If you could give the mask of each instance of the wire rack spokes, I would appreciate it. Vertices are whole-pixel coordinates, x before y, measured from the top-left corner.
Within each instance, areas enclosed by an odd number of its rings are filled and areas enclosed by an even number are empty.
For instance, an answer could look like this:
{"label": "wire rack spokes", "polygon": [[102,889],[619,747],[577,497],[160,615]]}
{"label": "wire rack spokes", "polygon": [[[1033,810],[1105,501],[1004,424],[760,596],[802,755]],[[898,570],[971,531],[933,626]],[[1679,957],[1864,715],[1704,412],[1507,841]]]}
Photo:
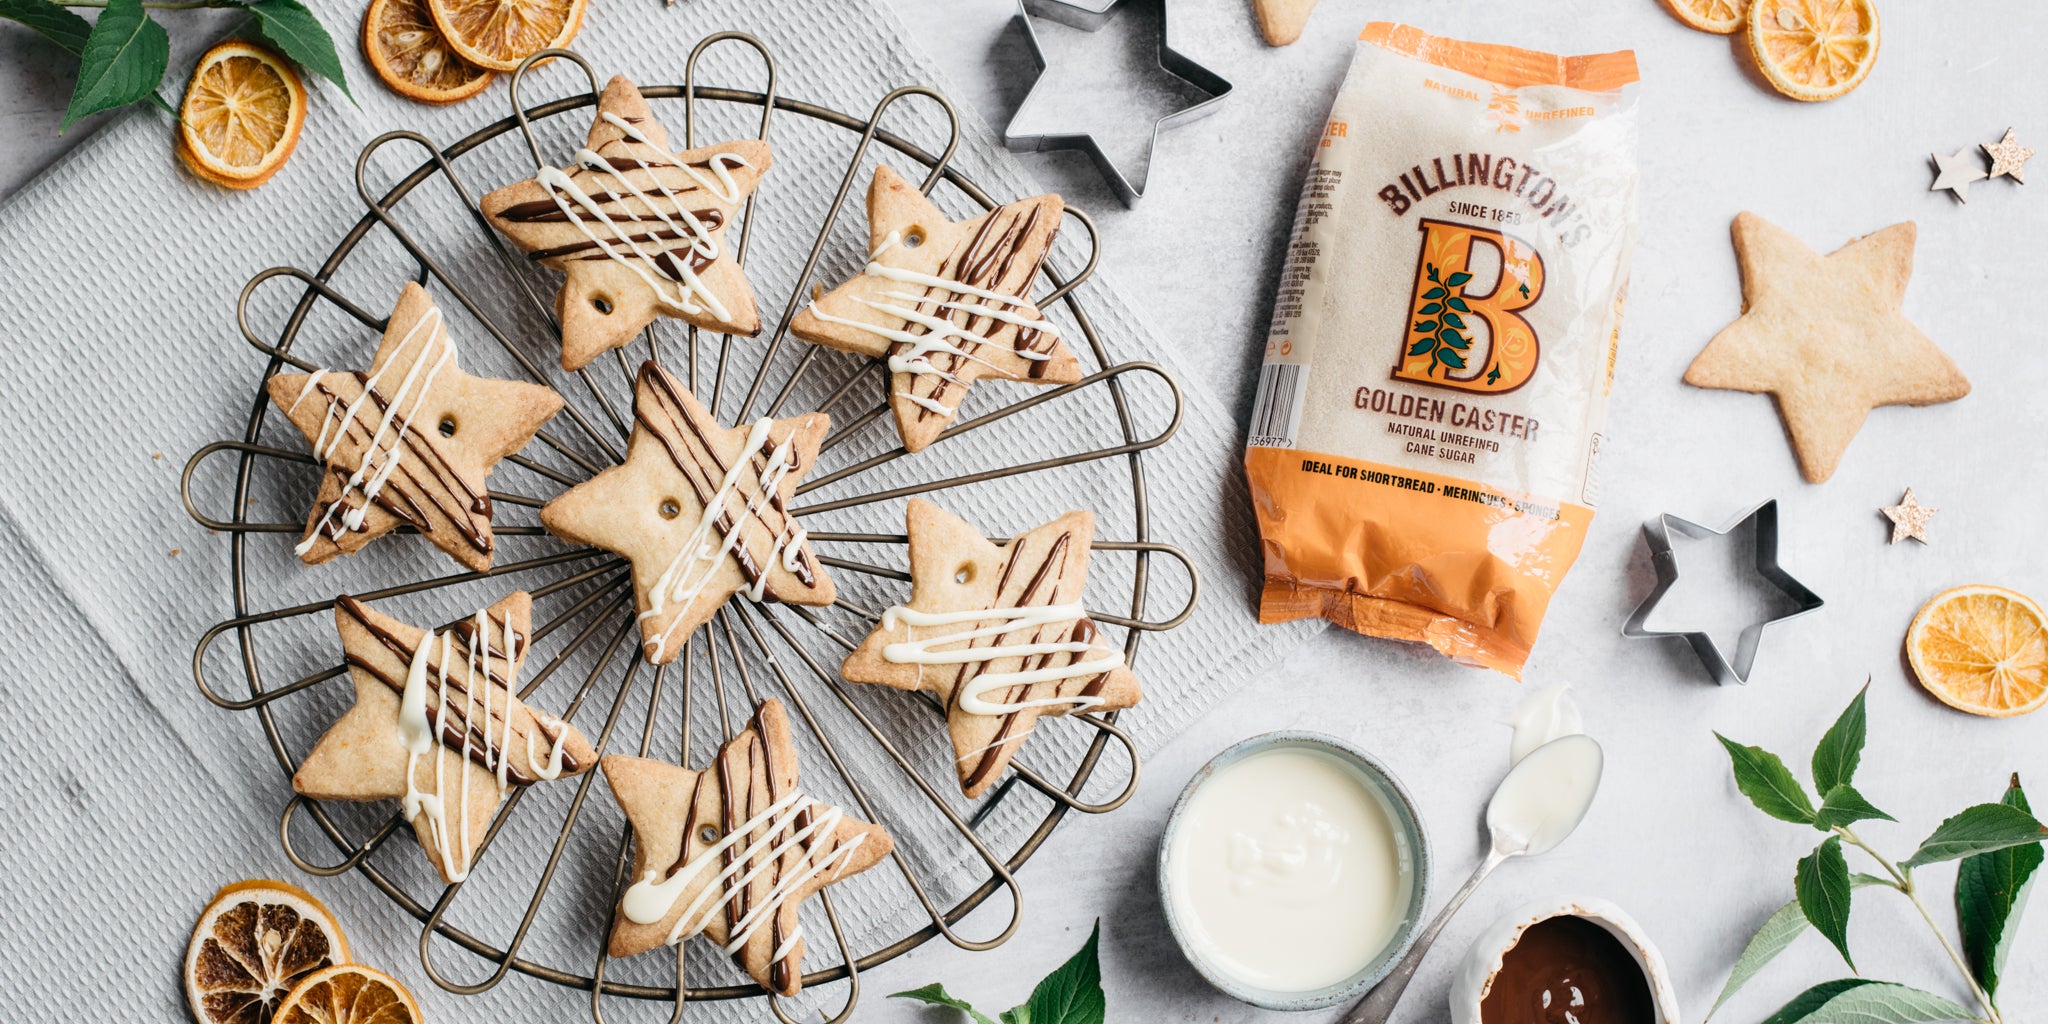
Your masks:
{"label": "wire rack spokes", "polygon": [[[918,765],[876,717],[872,695],[857,696],[813,646],[850,651],[879,613],[845,596],[829,611],[734,601],[688,639],[678,662],[652,667],[639,652],[629,565],[606,551],[554,548],[477,572],[455,572],[357,592],[366,601],[406,598],[502,576],[553,608],[534,628],[528,647],[538,652],[567,637],[519,691],[527,699],[572,664],[591,663],[560,710],[572,722],[608,700],[594,745],[602,753],[628,746],[619,731],[631,697],[647,680],[637,753],[690,765],[692,717],[716,714],[717,734],[730,740],[754,704],[769,696],[785,700],[802,722],[799,757],[810,774],[830,767],[863,816],[888,827],[891,815],[878,786],[912,793],[935,812],[986,878],[946,907],[901,847],[888,858],[928,922],[880,949],[856,952],[829,889],[818,893],[839,962],[803,977],[806,988],[845,979],[843,1001],[831,1021],[844,1021],[859,1002],[859,973],[940,935],[962,949],[987,950],[1009,939],[1021,920],[1023,893],[1014,875],[1069,811],[1111,812],[1134,793],[1141,765],[1135,746],[1111,713],[1067,716],[1093,735],[1063,781],[1022,752],[996,790],[964,813]],[[560,323],[520,261],[485,220],[456,163],[488,142],[518,129],[537,167],[546,162],[533,125],[598,103],[600,80],[588,61],[570,50],[548,50],[527,60],[510,79],[513,114],[445,148],[415,132],[390,132],[367,143],[356,162],[356,190],[367,210],[316,272],[281,266],[255,275],[241,292],[236,319],[246,340],[269,359],[263,375],[318,368],[293,350],[314,309],[324,303],[375,332],[387,322],[334,285],[335,275],[374,231],[398,244],[415,281],[457,301],[526,377],[570,393],[521,343],[516,309],[496,308],[415,232],[402,203],[432,178],[446,186],[543,336],[558,337]],[[783,372],[778,357],[840,215],[876,142],[925,167],[924,193],[945,184],[985,210],[996,203],[950,163],[960,139],[958,117],[947,98],[920,85],[894,89],[864,118],[778,95],[775,60],[757,38],[719,32],[692,49],[682,85],[644,88],[648,99],[683,99],[685,149],[696,146],[699,99],[759,108],[758,136],[767,140],[778,112],[859,135],[773,332],[762,342],[687,329],[680,370],[723,423],[728,394],[739,403],[730,420],[777,414],[829,365],[806,345]],[[1145,634],[1178,627],[1191,614],[1201,589],[1194,565],[1179,549],[1150,539],[1142,456],[1177,431],[1183,406],[1177,382],[1154,363],[1114,361],[1074,292],[1099,263],[1099,235],[1085,213],[1068,208],[1090,237],[1086,263],[1064,278],[1047,260],[1041,309],[1064,308],[1102,369],[1072,384],[1037,391],[948,428],[933,447],[1087,392],[1108,395],[1115,436],[1084,450],[821,499],[791,509],[805,517],[1116,458],[1128,465],[1133,540],[1094,542],[1095,550],[1131,559],[1129,604],[1090,610],[1096,621],[1125,630],[1125,657],[1135,660]],[[406,822],[399,812],[353,834],[322,802],[293,796],[279,817],[279,841],[292,863],[315,876],[358,872],[420,923],[421,964],[435,983],[458,994],[486,991],[515,971],[591,992],[591,1015],[602,1023],[607,995],[672,1001],[671,1022],[681,1020],[686,1002],[760,995],[755,984],[691,986],[678,945],[672,986],[609,979],[603,926],[587,974],[540,962],[522,953],[581,820],[597,771],[580,778],[515,931],[503,940],[482,937],[449,921],[468,882],[446,884],[429,904],[373,859]],[[186,509],[199,523],[229,536],[235,616],[208,629],[194,650],[194,679],[206,698],[224,709],[255,712],[287,778],[299,765],[277,717],[293,697],[348,676],[340,663],[274,686],[264,680],[265,630],[332,612],[331,599],[251,611],[249,545],[268,534],[298,535],[303,523],[251,519],[252,491],[318,464],[307,452],[261,442],[270,407],[259,387],[242,437],[205,446],[188,460],[180,486]],[[520,483],[490,492],[496,507],[532,515],[554,494],[620,461],[631,421],[614,400],[621,379],[630,397],[634,372],[624,349],[616,349],[614,380],[601,362],[574,373],[581,386],[537,447],[507,458]],[[887,413],[886,380],[865,362],[814,402],[836,420],[820,456],[855,442]],[[810,531],[826,566],[880,580],[909,580],[907,572],[853,554],[908,544],[902,533]],[[766,71],[760,91],[697,86],[698,61],[709,48],[728,41],[752,48]],[[937,105],[949,127],[937,155],[882,127],[884,113],[908,98]],[[1042,819],[1007,856],[991,848],[977,829],[1026,792],[1050,802]],[[590,91],[525,107],[518,98],[528,69],[551,57],[582,70]],[[1166,618],[1148,618],[1146,596],[1157,557],[1184,573],[1185,605]],[[898,447],[859,458],[803,483],[799,495],[860,480],[908,454]],[[300,288],[282,326],[267,334],[252,321],[251,302],[275,281]],[[423,161],[381,192],[369,182],[373,156],[401,142],[422,151]],[[999,891],[1008,891],[1010,916],[992,936],[961,935],[955,924]],[[198,496],[208,465],[224,457],[234,466],[229,510],[208,512]],[[1171,403],[1164,425],[1141,433],[1129,385],[1143,379]],[[1082,793],[1112,746],[1128,764],[1126,783],[1114,794],[1090,801]],[[836,744],[871,743],[893,770],[882,778],[857,770]],[[527,794],[511,791],[472,859],[481,864]],[[629,880],[631,834],[622,828],[611,878],[612,905]],[[756,223],[756,192],[744,204],[733,257],[744,263]],[[466,977],[440,960],[451,943],[487,968],[482,977]],[[735,349],[759,345],[763,354],[742,393]],[[247,689],[223,687],[209,667],[238,660]],[[546,538],[538,523],[494,523],[496,536]],[[311,855],[300,847],[307,816],[333,853]],[[634,344],[663,366],[664,344],[650,326]],[[837,410],[864,392],[876,401],[842,420]],[[657,744],[664,721],[681,720],[674,745]],[[825,700],[843,721],[826,722],[817,701]],[[769,996],[776,1018],[792,1020],[779,998]]]}

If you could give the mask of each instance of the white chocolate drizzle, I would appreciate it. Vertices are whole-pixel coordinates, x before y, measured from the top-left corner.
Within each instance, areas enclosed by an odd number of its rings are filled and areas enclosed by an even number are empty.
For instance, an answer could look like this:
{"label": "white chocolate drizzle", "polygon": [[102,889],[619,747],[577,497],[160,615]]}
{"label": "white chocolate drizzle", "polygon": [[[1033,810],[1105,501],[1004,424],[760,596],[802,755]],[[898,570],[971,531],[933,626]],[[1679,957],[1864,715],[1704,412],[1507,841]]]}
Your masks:
{"label": "white chocolate drizzle", "polygon": [[[295,553],[303,557],[323,535],[338,536],[340,532],[362,530],[369,509],[400,464],[411,422],[423,404],[435,377],[453,359],[454,346],[447,336],[439,310],[430,306],[394,347],[376,371],[362,380],[362,393],[344,407],[337,399],[330,402],[313,445],[313,455],[325,463],[332,461],[365,403],[376,395],[379,381],[424,331],[425,337],[419,357],[413,360],[364,447],[357,469],[346,478],[340,493],[326,508],[302,541],[295,546]],[[293,409],[313,391],[324,373],[313,372],[292,405]],[[351,502],[351,494],[360,492],[360,505]],[[429,361],[437,341],[441,346],[439,354]],[[410,398],[410,407],[400,415]]]}
{"label": "white chocolate drizzle", "polygon": [[[993,624],[884,645],[882,655],[885,661],[923,666],[983,664],[1000,659],[1068,655],[1066,663],[1012,671],[976,673],[956,694],[955,703],[965,712],[981,715],[1002,715],[1034,707],[1069,705],[1080,711],[1104,703],[1100,695],[1078,694],[1009,702],[988,701],[986,694],[1014,686],[1063,681],[1106,673],[1124,664],[1123,653],[1074,640],[974,646],[975,641],[1048,626],[1070,626],[1087,617],[1082,603],[1075,603],[926,613],[899,605],[889,608],[881,618],[884,631],[903,626],[926,628],[994,620]],[[1076,656],[1100,649],[1103,656],[1083,661]],[[965,645],[952,650],[937,649],[952,644]]]}

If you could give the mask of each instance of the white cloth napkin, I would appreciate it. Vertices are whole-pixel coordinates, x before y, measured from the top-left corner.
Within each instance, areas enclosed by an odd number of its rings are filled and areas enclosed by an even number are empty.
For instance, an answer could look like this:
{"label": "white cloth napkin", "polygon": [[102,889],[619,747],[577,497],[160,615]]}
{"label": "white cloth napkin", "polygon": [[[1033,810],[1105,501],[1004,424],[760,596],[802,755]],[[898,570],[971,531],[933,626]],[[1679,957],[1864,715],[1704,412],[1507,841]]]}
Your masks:
{"label": "white cloth napkin", "polygon": [[[0,313],[13,340],[0,372],[12,414],[0,418],[1,713],[22,746],[4,804],[16,831],[0,849],[0,956],[17,966],[0,983],[10,1005],[41,1005],[58,1020],[177,1019],[175,973],[192,919],[218,885],[256,875],[307,885],[341,914],[359,959],[397,974],[437,1019],[579,1019],[588,995],[517,975],[478,997],[453,997],[428,980],[415,949],[420,926],[359,875],[308,879],[278,848],[277,820],[291,793],[253,713],[218,710],[193,688],[190,653],[205,628],[232,615],[231,538],[200,527],[179,506],[179,472],[195,449],[245,431],[266,360],[238,337],[236,293],[257,270],[280,263],[315,269],[364,210],[350,178],[358,150],[377,133],[404,127],[445,144],[509,112],[504,84],[452,110],[412,105],[383,90],[348,43],[355,27],[336,13],[328,26],[342,42],[357,103],[315,84],[310,122],[290,166],[260,191],[229,195],[178,170],[165,118],[146,110],[120,117],[0,208]],[[1115,360],[1153,360],[1174,371],[1186,401],[1177,437],[1143,458],[1152,539],[1183,547],[1200,569],[1206,602],[1182,628],[1145,640],[1136,663],[1147,699],[1122,720],[1142,750],[1155,747],[1310,628],[1243,629],[1253,574],[1249,508],[1235,470],[1240,425],[1166,341],[1131,314],[1102,272],[1076,293]],[[597,70],[647,83],[679,83],[690,46],[712,30],[739,28],[764,38],[778,59],[780,94],[863,116],[892,87],[939,83],[888,12],[868,0],[770,4],[701,0],[678,6],[613,2],[597,5],[575,45]],[[988,872],[833,693],[772,638],[782,665],[939,906],[949,906]],[[856,137],[785,113],[775,125],[776,165],[761,190],[748,271],[773,325]],[[1099,387],[806,495],[806,504],[1098,446],[1116,437],[1113,406]],[[597,779],[521,956],[580,975],[589,973],[607,919],[621,818]],[[1071,506],[1098,510],[1100,539],[1131,540],[1134,473],[1121,457],[932,495],[994,536],[1027,529]],[[288,534],[246,538],[251,613],[454,572],[452,563],[417,537],[383,538],[358,557],[312,569],[295,563]],[[565,781],[529,793],[448,915],[494,945],[511,936],[579,784]],[[400,207],[406,224],[544,369],[555,363],[545,329],[440,181],[429,181]],[[927,923],[899,870],[887,864],[835,889],[837,913],[856,952],[869,953]],[[961,813],[942,721],[924,702],[861,686],[850,697]],[[337,664],[331,620],[324,612],[254,633],[267,687]],[[414,267],[388,233],[376,227],[335,278],[337,289],[381,317]],[[595,740],[616,715],[608,751],[638,751],[646,718],[647,673],[614,713],[625,657],[601,673],[574,719]],[[1002,201],[1038,191],[965,108],[954,166]],[[323,302],[299,336],[296,352],[327,367],[356,368],[368,360],[375,336]],[[385,606],[422,624],[451,620],[516,586],[540,586],[561,569],[432,592]],[[347,702],[346,684],[330,681],[273,705],[289,749],[300,756]],[[311,493],[307,466],[265,460],[254,474],[252,519],[297,521]],[[863,169],[811,281],[832,284],[858,267],[865,236]],[[1022,786],[975,827],[987,847],[1008,857],[1051,804]],[[532,174],[516,132],[458,164],[473,194]],[[1063,779],[1093,731],[1070,721],[1043,726],[1021,759]],[[511,376],[512,362],[436,283],[467,369]],[[404,832],[372,860],[394,883],[429,906],[441,891]],[[560,669],[532,700],[560,712],[624,617],[613,613],[583,656]],[[812,530],[902,531],[900,498],[813,517]],[[1094,608],[1127,612],[1132,555],[1098,554],[1089,595]],[[703,765],[722,730],[705,663],[692,690],[691,764]],[[928,99],[892,109],[886,127],[933,150],[943,144],[944,118]],[[706,56],[702,84],[758,88],[758,60],[730,43]],[[852,799],[806,725],[798,724],[806,786],[843,805]],[[1140,437],[1166,425],[1171,400],[1154,379],[1125,377]],[[301,287],[276,281],[251,306],[258,334],[275,340]],[[1166,618],[1183,603],[1186,574],[1155,558],[1147,618]],[[752,132],[754,109],[705,102],[700,142]],[[583,110],[541,124],[543,154],[564,163],[589,124]],[[827,472],[895,445],[885,417],[827,456]],[[672,670],[650,750],[676,758],[681,676]],[[823,352],[790,412],[857,370],[858,360]],[[231,502],[232,460],[205,465],[193,493],[216,516]],[[877,608],[904,597],[903,584],[838,572],[851,599]],[[529,102],[581,91],[581,76],[565,62],[531,77]],[[612,977],[658,985],[672,979],[672,961],[651,953],[612,967]],[[459,982],[483,978],[489,965],[438,939],[433,962]],[[247,692],[231,637],[205,663],[229,695]],[[824,544],[823,553],[903,569],[902,547]],[[817,906],[806,908],[811,970],[839,962]],[[380,189],[416,164],[421,151],[395,143],[369,172]],[[506,465],[492,485],[544,499],[560,486]],[[692,951],[692,984],[739,981],[722,956]],[[764,1009],[751,1000],[692,1007],[690,1020],[757,1018]],[[552,538],[505,539],[500,563],[563,550]],[[1113,746],[1089,795],[1100,800],[1122,786],[1125,760]],[[963,417],[1024,397],[1019,388],[983,383]],[[1085,260],[1085,234],[1069,222],[1054,265],[1070,272]],[[829,671],[838,653],[785,609],[776,610]],[[336,808],[352,835],[363,836],[391,810]],[[593,619],[588,614],[539,643],[536,668]],[[305,442],[273,413],[261,440],[300,452]],[[311,858],[340,856],[303,820],[293,834]],[[735,345],[734,380],[749,382],[761,342]],[[609,358],[594,371],[623,412],[629,399]],[[842,420],[865,411],[880,389],[866,386],[833,410]],[[561,377],[564,394],[609,432],[583,386]],[[657,99],[654,108],[680,143],[683,103]],[[756,657],[747,680],[766,695],[781,685]],[[778,385],[805,347],[790,340],[769,379]],[[743,715],[734,665],[720,648],[727,697]],[[829,1014],[843,1000],[843,985],[805,993]],[[973,208],[948,185],[933,194],[956,217]],[[682,330],[659,327],[672,366],[680,364]],[[833,627],[858,640],[859,619],[827,609]],[[532,510],[501,505],[500,523],[532,524]],[[914,163],[879,146],[872,154],[915,176]],[[549,430],[589,450],[564,417]],[[556,468],[568,464],[535,444],[527,453]],[[523,270],[546,297],[556,278]],[[1063,828],[1116,827],[1081,815]],[[744,389],[727,388],[727,419]]]}

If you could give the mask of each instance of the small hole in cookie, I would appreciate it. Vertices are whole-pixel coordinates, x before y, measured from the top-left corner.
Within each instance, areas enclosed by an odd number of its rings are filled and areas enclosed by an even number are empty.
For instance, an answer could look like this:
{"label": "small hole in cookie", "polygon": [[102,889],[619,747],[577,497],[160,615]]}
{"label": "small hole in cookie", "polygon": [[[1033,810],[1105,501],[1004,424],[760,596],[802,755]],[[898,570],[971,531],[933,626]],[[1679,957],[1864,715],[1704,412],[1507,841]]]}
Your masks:
{"label": "small hole in cookie", "polygon": [[438,425],[439,433],[444,437],[452,437],[456,434],[457,424],[453,417],[444,417]]}
{"label": "small hole in cookie", "polygon": [[964,564],[956,570],[955,577],[956,582],[962,584],[970,583],[974,575],[972,563]]}
{"label": "small hole in cookie", "polygon": [[592,307],[601,314],[606,315],[610,315],[613,311],[614,307],[612,302],[608,298],[602,297],[593,297],[591,301]]}
{"label": "small hole in cookie", "polygon": [[902,243],[905,248],[914,249],[920,247],[925,240],[920,228],[912,228],[902,237]]}
{"label": "small hole in cookie", "polygon": [[679,502],[673,498],[663,499],[659,507],[659,514],[666,519],[675,519],[681,511]]}
{"label": "small hole in cookie", "polygon": [[720,839],[720,833],[716,827],[709,825],[703,825],[698,831],[698,838],[700,842],[707,844],[714,844]]}

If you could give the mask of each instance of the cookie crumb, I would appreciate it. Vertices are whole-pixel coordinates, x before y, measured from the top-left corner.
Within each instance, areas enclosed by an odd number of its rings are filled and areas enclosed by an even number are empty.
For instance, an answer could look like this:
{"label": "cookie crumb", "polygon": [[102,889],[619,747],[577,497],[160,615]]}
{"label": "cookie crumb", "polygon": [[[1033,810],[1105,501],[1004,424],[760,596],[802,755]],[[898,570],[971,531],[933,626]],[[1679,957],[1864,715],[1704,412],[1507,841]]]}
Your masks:
{"label": "cookie crumb", "polygon": [[181,553],[181,549],[174,548],[169,551],[169,555],[172,557],[178,557]]}

